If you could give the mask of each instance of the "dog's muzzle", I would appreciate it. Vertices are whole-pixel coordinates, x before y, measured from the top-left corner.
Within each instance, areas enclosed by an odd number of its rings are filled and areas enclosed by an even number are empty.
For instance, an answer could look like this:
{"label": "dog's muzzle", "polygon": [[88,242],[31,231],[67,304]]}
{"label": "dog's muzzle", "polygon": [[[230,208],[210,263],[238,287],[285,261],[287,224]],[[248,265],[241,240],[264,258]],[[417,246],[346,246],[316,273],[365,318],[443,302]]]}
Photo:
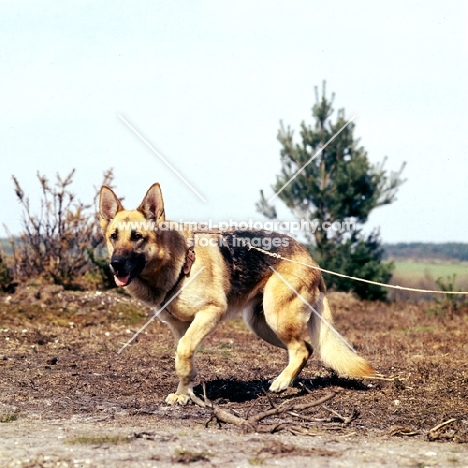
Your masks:
{"label": "dog's muzzle", "polygon": [[131,281],[141,273],[145,265],[145,258],[144,254],[136,254],[134,253],[130,255],[120,255],[116,254],[112,255],[110,262],[110,268],[113,274],[117,286],[121,287],[126,286],[131,283]]}

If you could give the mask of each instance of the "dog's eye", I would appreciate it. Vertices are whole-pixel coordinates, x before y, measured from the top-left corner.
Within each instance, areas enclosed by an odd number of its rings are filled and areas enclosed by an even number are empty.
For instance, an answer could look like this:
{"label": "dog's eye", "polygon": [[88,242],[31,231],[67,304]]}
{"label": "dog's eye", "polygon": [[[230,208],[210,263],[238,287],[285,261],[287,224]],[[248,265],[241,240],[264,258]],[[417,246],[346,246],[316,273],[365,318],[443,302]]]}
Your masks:
{"label": "dog's eye", "polygon": [[112,232],[114,233],[110,234],[110,238],[111,240],[116,241],[118,237],[118,233],[116,232]]}
{"label": "dog's eye", "polygon": [[142,239],[143,239],[143,235],[140,233],[136,232],[132,232],[131,236],[131,240],[136,241]]}

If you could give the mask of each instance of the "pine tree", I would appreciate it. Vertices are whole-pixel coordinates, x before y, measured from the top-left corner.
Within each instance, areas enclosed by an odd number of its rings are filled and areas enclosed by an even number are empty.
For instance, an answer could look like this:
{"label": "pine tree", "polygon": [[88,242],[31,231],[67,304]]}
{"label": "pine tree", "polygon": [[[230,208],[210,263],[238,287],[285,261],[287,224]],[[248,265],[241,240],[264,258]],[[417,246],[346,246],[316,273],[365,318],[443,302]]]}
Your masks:
{"label": "pine tree", "polygon": [[[384,167],[386,159],[375,165],[370,163],[365,149],[354,136],[355,124],[346,120],[344,108],[336,112],[336,120],[332,120],[334,93],[329,101],[326,96],[326,87],[323,81],[321,97],[316,86],[316,102],[311,111],[316,123],[311,127],[302,122],[299,143],[294,142],[294,133],[288,125],[286,129],[281,121],[278,137],[281,147],[281,172],[273,189],[295,216],[307,221],[318,223],[318,229],[312,233],[305,233],[312,257],[324,268],[348,275],[385,283],[392,277],[393,263],[382,263],[383,251],[378,230],[367,235],[363,233],[363,228],[372,210],[380,206],[393,203],[398,189],[404,181],[401,177],[404,165],[396,172],[388,173]],[[325,274],[328,287],[343,291],[354,291],[361,297],[369,299],[385,299],[386,291],[381,287]],[[261,199],[256,208],[268,217],[276,210],[267,202],[261,191]],[[323,229],[323,222],[327,228],[332,225],[335,229]],[[340,225],[346,229],[337,229]]]}

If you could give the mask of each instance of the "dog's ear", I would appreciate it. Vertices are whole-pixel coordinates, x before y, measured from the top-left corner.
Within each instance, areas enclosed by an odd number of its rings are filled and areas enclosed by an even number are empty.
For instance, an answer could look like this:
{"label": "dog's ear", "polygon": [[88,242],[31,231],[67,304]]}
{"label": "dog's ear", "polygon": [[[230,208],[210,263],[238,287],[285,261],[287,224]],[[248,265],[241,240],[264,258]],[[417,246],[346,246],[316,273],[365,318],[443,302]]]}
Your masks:
{"label": "dog's ear", "polygon": [[154,183],[148,190],[141,204],[137,209],[138,211],[142,212],[147,220],[152,220],[158,222],[165,221],[165,217],[164,204],[162,194],[159,183]]}
{"label": "dog's ear", "polygon": [[111,188],[106,186],[102,186],[100,192],[100,201],[99,205],[100,209],[100,225],[104,231],[110,221],[115,218],[116,214],[124,209],[118,198]]}

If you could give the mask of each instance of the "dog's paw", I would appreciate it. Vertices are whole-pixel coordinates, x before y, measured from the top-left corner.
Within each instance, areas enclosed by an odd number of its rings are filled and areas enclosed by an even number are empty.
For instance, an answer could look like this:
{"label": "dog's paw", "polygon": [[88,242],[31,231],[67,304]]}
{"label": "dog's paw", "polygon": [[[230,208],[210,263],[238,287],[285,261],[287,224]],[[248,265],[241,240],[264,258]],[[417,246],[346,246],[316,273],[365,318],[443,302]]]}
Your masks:
{"label": "dog's paw", "polygon": [[280,393],[284,391],[289,387],[291,382],[289,380],[281,379],[279,377],[274,380],[273,381],[269,389],[270,392],[276,393]]}
{"label": "dog's paw", "polygon": [[187,404],[190,400],[190,396],[186,394],[182,394],[172,393],[167,396],[166,400],[165,400],[167,404],[172,405],[183,405],[181,406],[187,405]]}

